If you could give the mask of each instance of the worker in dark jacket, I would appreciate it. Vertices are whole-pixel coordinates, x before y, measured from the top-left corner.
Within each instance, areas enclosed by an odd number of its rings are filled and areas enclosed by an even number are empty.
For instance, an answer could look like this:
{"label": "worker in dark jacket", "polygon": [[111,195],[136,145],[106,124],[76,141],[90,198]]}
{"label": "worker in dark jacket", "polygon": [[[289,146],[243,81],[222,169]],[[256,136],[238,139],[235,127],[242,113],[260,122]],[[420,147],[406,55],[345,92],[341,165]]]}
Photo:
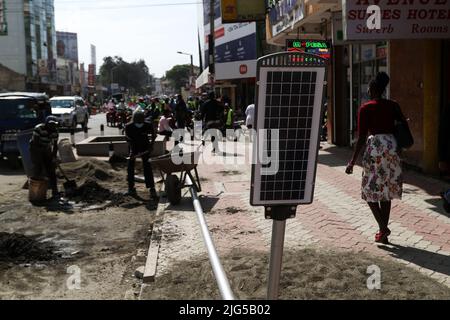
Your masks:
{"label": "worker in dark jacket", "polygon": [[[202,119],[205,124],[206,130],[217,130],[222,128],[223,123],[224,109],[222,105],[217,101],[214,92],[209,92],[209,98],[206,103],[203,104],[201,108],[201,113]],[[211,140],[213,144],[213,148],[212,153],[219,153],[219,143],[217,138],[213,136]]]}
{"label": "worker in dark jacket", "polygon": [[33,178],[40,178],[47,177],[52,191],[53,198],[59,197],[56,172],[58,147],[58,138],[59,140],[58,128],[59,124],[57,119],[52,116],[47,116],[45,123],[40,124],[35,127],[32,138],[30,142],[30,153],[31,157]]}
{"label": "worker in dark jacket", "polygon": [[143,162],[145,181],[146,186],[150,191],[151,200],[157,201],[158,197],[155,189],[155,185],[153,173],[151,165],[149,161],[156,136],[152,123],[145,122],[145,116],[143,112],[134,112],[132,122],[127,125],[125,129],[126,138],[129,144],[130,150],[130,157],[128,161],[128,179],[129,195],[136,195],[135,182],[135,164],[137,158],[141,158]]}
{"label": "worker in dark jacket", "polygon": [[186,119],[188,115],[188,109],[186,104],[182,96],[178,94],[177,99],[177,103],[175,107],[175,116],[177,123],[177,128],[180,129],[185,129],[186,125]]}

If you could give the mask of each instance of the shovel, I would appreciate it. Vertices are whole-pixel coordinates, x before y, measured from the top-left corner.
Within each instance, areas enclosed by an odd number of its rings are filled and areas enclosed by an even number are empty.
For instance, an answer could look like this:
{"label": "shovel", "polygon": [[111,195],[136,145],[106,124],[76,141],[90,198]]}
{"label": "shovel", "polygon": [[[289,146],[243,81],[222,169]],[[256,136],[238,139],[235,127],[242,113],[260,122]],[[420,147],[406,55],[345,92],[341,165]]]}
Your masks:
{"label": "shovel", "polygon": [[128,160],[135,160],[150,153],[150,151],[147,151],[136,155],[135,156],[126,158]]}
{"label": "shovel", "polygon": [[65,192],[66,195],[70,195],[74,194],[77,189],[77,186],[76,181],[72,180],[69,180],[69,179],[60,165],[59,163],[58,166],[58,167],[62,174],[66,180],[66,181],[63,185]]}

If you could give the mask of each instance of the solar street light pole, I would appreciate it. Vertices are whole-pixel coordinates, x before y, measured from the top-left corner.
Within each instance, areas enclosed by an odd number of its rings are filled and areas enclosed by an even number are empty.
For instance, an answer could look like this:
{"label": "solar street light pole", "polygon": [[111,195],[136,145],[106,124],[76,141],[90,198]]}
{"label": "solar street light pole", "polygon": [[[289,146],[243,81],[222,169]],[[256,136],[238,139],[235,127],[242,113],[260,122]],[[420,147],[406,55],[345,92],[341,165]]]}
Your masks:
{"label": "solar street light pole", "polygon": [[269,271],[268,294],[268,300],[278,300],[279,294],[280,277],[281,273],[283,256],[285,236],[286,226],[286,220],[281,221],[273,220],[272,241],[271,248],[270,267]]}
{"label": "solar street light pole", "polygon": [[[322,111],[321,103],[323,99],[323,86],[326,73],[326,60],[316,55],[296,52],[272,54],[258,59],[257,68],[257,92],[255,122],[255,128],[260,134],[259,141],[255,143],[255,163],[252,167],[251,191],[250,202],[252,206],[265,206],[265,218],[273,220],[273,227],[268,285],[268,300],[275,300],[279,299],[283,254],[287,219],[295,218],[298,205],[307,205],[313,203],[316,175]],[[261,130],[271,131],[276,130],[274,135],[265,137]]]}
{"label": "solar street light pole", "polygon": [[265,213],[266,219],[272,219],[273,221],[271,251],[268,285],[268,300],[278,300],[280,290],[279,290],[283,256],[287,220],[296,216],[297,206],[271,206],[265,208]]}

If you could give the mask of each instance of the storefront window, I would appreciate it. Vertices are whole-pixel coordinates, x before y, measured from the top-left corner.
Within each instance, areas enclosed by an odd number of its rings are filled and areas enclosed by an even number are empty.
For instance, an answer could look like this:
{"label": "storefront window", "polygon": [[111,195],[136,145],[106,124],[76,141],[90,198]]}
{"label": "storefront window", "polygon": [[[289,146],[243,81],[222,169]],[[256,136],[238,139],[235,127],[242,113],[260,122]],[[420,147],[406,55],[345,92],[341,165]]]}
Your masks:
{"label": "storefront window", "polygon": [[353,45],[352,49],[352,125],[353,137],[355,137],[357,126],[357,119],[359,107],[370,99],[367,93],[370,81],[375,77],[377,73],[382,71],[387,72],[388,68],[387,60],[388,54],[388,47],[386,42],[382,42],[375,44],[367,44]]}

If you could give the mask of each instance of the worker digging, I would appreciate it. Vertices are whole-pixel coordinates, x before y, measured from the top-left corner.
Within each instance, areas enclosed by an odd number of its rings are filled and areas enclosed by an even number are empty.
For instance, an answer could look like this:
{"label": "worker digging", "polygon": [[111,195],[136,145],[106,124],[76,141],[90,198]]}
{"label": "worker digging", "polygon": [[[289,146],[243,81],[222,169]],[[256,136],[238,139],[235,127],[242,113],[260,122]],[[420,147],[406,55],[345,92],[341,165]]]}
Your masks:
{"label": "worker digging", "polygon": [[[145,121],[145,116],[143,112],[138,111],[133,114],[133,121],[127,125],[125,130],[126,138],[129,143],[130,149],[130,156],[128,160],[128,194],[132,196],[137,194],[135,187],[135,169],[136,159],[141,158],[143,162],[143,166],[146,186],[150,191],[151,202],[157,203],[159,199],[156,191],[153,173],[151,165],[149,161],[155,139],[156,139],[156,134],[153,126]],[[149,135],[151,136],[151,140],[149,140]]]}
{"label": "worker digging", "polygon": [[[124,132],[129,146],[129,155],[126,159],[126,177],[122,173],[124,168],[120,166],[121,162],[112,162],[108,164],[94,159],[80,160],[70,163],[63,163],[58,157],[59,123],[57,118],[53,116],[47,117],[44,122],[34,128],[29,144],[29,156],[23,155],[24,162],[30,162],[32,170],[29,176],[29,200],[34,205],[54,206],[56,202],[62,208],[70,208],[74,206],[83,208],[95,205],[96,209],[102,203],[113,205],[125,205],[133,202],[130,198],[141,200],[135,187],[136,179],[135,172],[143,172],[145,185],[149,192],[148,208],[155,209],[159,201],[159,197],[156,190],[152,166],[150,160],[156,135],[153,125],[146,121],[144,112],[139,109],[134,112],[131,122],[126,125]],[[126,179],[128,186],[128,193],[121,193],[117,190],[111,190],[112,185],[124,190],[123,183]],[[64,178],[63,187],[64,193],[60,193],[58,187],[58,176]],[[136,167],[136,160],[142,160],[142,170]],[[52,190],[52,197],[47,200],[47,189]],[[121,187],[116,184],[112,180],[120,180]]]}

